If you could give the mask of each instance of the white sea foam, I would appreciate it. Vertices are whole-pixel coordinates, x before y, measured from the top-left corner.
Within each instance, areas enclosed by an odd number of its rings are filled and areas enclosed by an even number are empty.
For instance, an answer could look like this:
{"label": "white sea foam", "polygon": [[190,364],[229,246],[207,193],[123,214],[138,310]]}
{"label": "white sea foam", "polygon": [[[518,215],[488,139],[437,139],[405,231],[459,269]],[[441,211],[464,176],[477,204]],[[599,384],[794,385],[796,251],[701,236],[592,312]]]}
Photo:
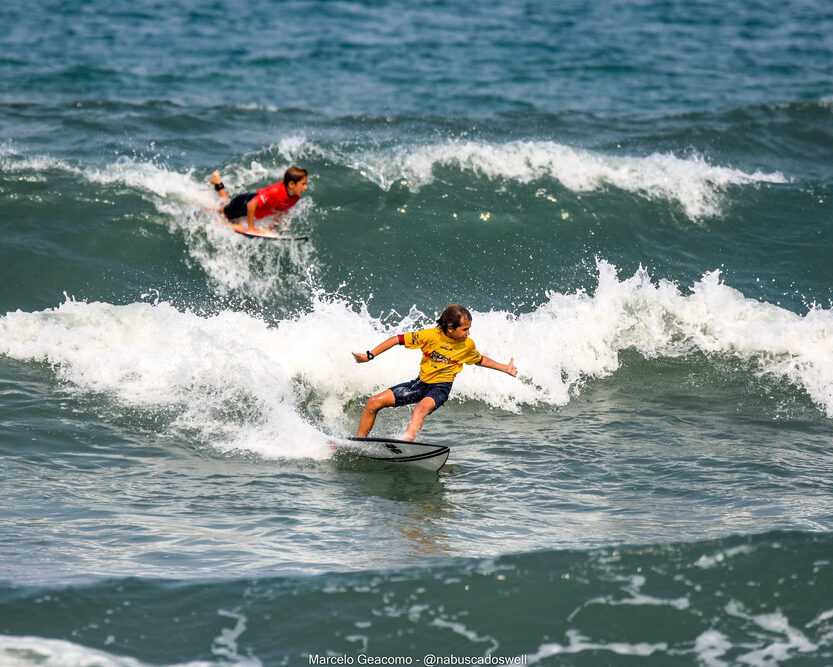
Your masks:
{"label": "white sea foam", "polygon": [[[156,162],[127,157],[121,157],[102,167],[77,164],[49,156],[23,154],[10,142],[5,142],[0,145],[0,168],[7,172],[38,171],[55,170],[81,176],[90,182],[105,185],[120,184],[144,193],[178,202],[204,207],[217,207],[217,197],[206,181],[196,178],[194,168],[181,172]],[[254,159],[230,166],[222,175],[229,191],[235,193],[252,187],[265,181],[275,182],[282,179],[285,170],[291,164],[294,157],[314,152],[312,145],[303,137],[286,137],[275,148],[286,161],[277,164],[265,165]]]}
{"label": "white sea foam", "polygon": [[527,656],[529,664],[535,664],[555,655],[570,654],[576,654],[586,651],[596,652],[603,651],[619,655],[646,657],[658,652],[665,653],[669,646],[663,642],[657,643],[593,642],[576,630],[572,629],[566,632],[568,644],[564,645],[556,643],[546,643],[541,645],[536,653]]}
{"label": "white sea foam", "polygon": [[[525,392],[534,385],[539,399],[555,405],[565,404],[586,378],[608,376],[619,368],[619,354],[624,350],[635,350],[647,358],[682,356],[694,352],[743,360],[763,375],[787,381],[806,391],[828,416],[833,417],[833,312],[815,306],[804,315],[744,297],[740,292],[722,283],[718,271],[708,273],[687,292],[665,279],[655,283],[643,268],[626,280],[619,280],[614,266],[600,260],[598,285],[593,295],[582,292],[571,294],[549,293],[549,300],[535,311],[512,319],[511,326],[505,326],[506,313],[490,313],[477,319],[477,326],[486,332],[489,349],[514,350],[517,363],[527,382],[505,398],[525,402],[534,398]],[[472,377],[462,378],[460,389],[469,389]]]}
{"label": "white sea foam", "polygon": [[[490,635],[481,636],[475,631],[470,629],[463,624],[457,621],[451,621],[435,617],[430,624],[431,626],[447,630],[464,638],[471,644],[485,644],[489,645],[485,650],[485,655],[492,655],[499,647],[499,641]],[[479,651],[484,647],[478,647]]]}
{"label": "white sea foam", "polygon": [[708,556],[704,554],[693,564],[696,566],[705,569],[711,568],[716,566],[731,558],[741,555],[746,555],[754,553],[755,549],[748,545],[742,545],[719,551],[712,555]]}
{"label": "white sea foam", "polygon": [[[418,355],[397,346],[370,364],[355,365],[350,351],[362,351],[397,333],[432,325],[434,315],[412,309],[409,313],[378,318],[340,298],[316,294],[307,313],[285,319],[272,326],[248,314],[228,311],[207,317],[163,303],[135,303],[121,306],[67,300],[56,308],[33,313],[11,312],[0,318],[0,354],[17,359],[49,363],[67,385],[102,394],[128,406],[175,415],[174,427],[195,431],[214,446],[231,452],[252,451],[268,458],[327,457],[324,437],[309,423],[311,417],[332,431],[347,433],[354,429],[357,408],[369,394],[417,375]],[[748,298],[721,282],[717,272],[707,274],[687,292],[665,280],[654,282],[644,269],[621,281],[612,265],[600,260],[595,293],[551,294],[535,311],[518,315],[501,311],[474,314],[472,336],[481,352],[503,363],[513,356],[520,371],[519,379],[477,367],[465,368],[454,383],[453,401],[477,400],[510,411],[532,404],[564,405],[580,392],[589,378],[602,378],[617,372],[621,351],[633,349],[648,359],[700,353],[743,360],[746,367],[804,390],[828,416],[833,417],[833,312],[815,308],[803,315]],[[350,403],[354,414],[344,413]]]}
{"label": "white sea foam", "polygon": [[85,168],[84,173],[91,182],[101,184],[120,184],[164,198],[172,197],[209,207],[214,199],[210,190],[205,183],[199,189],[193,177],[193,172],[180,173],[150,162],[144,162],[129,158],[121,158],[101,169],[92,167]]}
{"label": "white sea foam", "polygon": [[687,597],[675,598],[661,598],[645,594],[641,590],[647,580],[641,574],[628,577],[621,577],[622,581],[626,582],[621,591],[628,595],[623,598],[609,595],[588,600],[583,606],[595,605],[618,606],[622,605],[643,606],[669,606],[681,610],[689,609],[690,603]]}
{"label": "white sea foam", "polygon": [[701,633],[696,639],[694,650],[700,663],[708,667],[723,667],[729,663],[720,659],[733,647],[727,636],[715,629],[710,629]]}
{"label": "white sea foam", "polygon": [[[223,170],[224,181],[232,192],[239,192],[257,183],[280,180],[286,167],[295,162],[318,157],[353,169],[385,190],[400,181],[415,191],[434,182],[436,167],[455,167],[497,181],[513,181],[524,185],[543,178],[553,179],[574,192],[600,191],[612,187],[651,199],[663,199],[679,204],[690,219],[720,215],[722,195],[728,187],[787,182],[787,178],[779,172],[746,171],[711,164],[702,156],[693,152],[683,157],[668,153],[655,153],[645,156],[616,155],[574,147],[551,141],[514,141],[501,143],[452,139],[434,143],[381,146],[357,150],[333,148],[319,145],[302,136],[290,136],[269,149],[278,153],[282,159],[280,163],[266,164],[255,158],[241,160]],[[216,206],[216,197],[204,183],[194,179],[193,170],[182,173],[148,162],[123,157],[102,168],[80,168],[55,158],[22,156],[8,143],[0,147],[0,165],[5,170],[59,169],[84,175],[94,182],[106,184],[119,183],[178,202],[205,207]]]}
{"label": "white sea foam", "polygon": [[39,172],[45,171],[62,171],[81,175],[83,170],[66,162],[50,156],[31,156],[20,153],[12,143],[8,141],[0,144],[0,170],[6,173],[35,172],[31,180],[46,180]]}
{"label": "white sea foam", "polygon": [[37,637],[0,635],[0,663],[6,667],[83,667],[138,667],[143,664],[135,659],[113,655],[106,652],[88,648],[71,642]]}
{"label": "white sea foam", "polygon": [[271,179],[279,179],[290,162],[313,158],[323,158],[354,170],[386,191],[395,183],[403,183],[415,192],[434,182],[437,167],[455,167],[495,181],[511,181],[525,185],[540,179],[554,179],[570,190],[578,193],[600,191],[612,187],[651,199],[663,199],[679,204],[690,219],[720,215],[723,192],[730,186],[748,186],[763,183],[785,183],[789,180],[780,172],[747,171],[711,164],[700,154],[692,152],[682,157],[669,153],[655,153],[645,156],[618,155],[574,147],[552,141],[512,141],[503,143],[452,139],[426,144],[413,143],[384,146],[375,145],[368,149],[337,149],[319,145],[302,136],[286,137],[274,148],[287,161],[287,165],[269,166],[255,160],[244,160],[224,171],[224,178],[231,187]]}
{"label": "white sea foam", "polygon": [[[31,636],[0,635],[0,663],[4,667],[144,667],[149,664],[130,657],[116,655],[68,641]],[[237,656],[236,652],[231,655],[215,648],[214,653],[220,657],[216,660],[207,661],[203,660],[189,661],[185,663],[171,663],[168,667],[259,667],[263,664],[255,658]],[[225,634],[233,631],[224,630],[220,640]]]}
{"label": "white sea foam", "polygon": [[356,155],[329,155],[332,159],[344,161],[384,189],[389,189],[393,183],[403,182],[415,190],[433,182],[435,168],[439,166],[454,166],[494,180],[508,180],[526,184],[542,178],[556,179],[565,187],[575,192],[597,191],[613,187],[651,199],[665,199],[679,204],[690,219],[719,215],[721,210],[721,194],[728,186],[787,182],[782,173],[746,172],[732,168],[712,165],[695,152],[683,158],[669,153],[655,153],[642,157],[613,155],[569,146],[550,141],[520,141],[493,143],[459,140],[448,141],[420,146],[398,146],[361,152]]}
{"label": "white sea foam", "polygon": [[[812,653],[819,647],[809,640],[805,634],[791,625],[788,618],[779,610],[763,614],[749,614],[741,604],[733,600],[726,604],[725,611],[731,616],[746,620],[753,625],[751,632],[757,636],[757,644],[753,650],[749,650],[737,658],[739,662],[752,665],[770,665],[796,658],[796,653]],[[748,642],[743,648],[750,648]]]}
{"label": "white sea foam", "polygon": [[0,320],[0,351],[10,357],[51,363],[59,377],[82,390],[99,393],[135,409],[174,415],[174,428],[201,434],[203,440],[226,452],[253,451],[266,458],[324,458],[330,454],[323,436],[299,416],[295,408],[294,379],[303,375],[303,366],[281,348],[280,334],[261,321],[244,314],[229,312],[206,318],[190,312],[180,312],[165,303],[154,305],[139,302],[124,306],[67,301],[54,309],[37,313],[11,312]]}
{"label": "white sea foam", "polygon": [[66,161],[47,156],[32,156],[22,154],[9,144],[4,144],[0,149],[0,166],[4,171],[11,172],[29,171],[36,172],[53,170],[60,171],[80,176],[92,183],[107,185],[118,184],[133,188],[158,198],[174,197],[180,201],[202,206],[211,206],[216,204],[216,198],[206,184],[199,184],[193,179],[193,170],[183,174],[151,162],[143,162],[132,158],[122,157],[102,168],[76,165]]}

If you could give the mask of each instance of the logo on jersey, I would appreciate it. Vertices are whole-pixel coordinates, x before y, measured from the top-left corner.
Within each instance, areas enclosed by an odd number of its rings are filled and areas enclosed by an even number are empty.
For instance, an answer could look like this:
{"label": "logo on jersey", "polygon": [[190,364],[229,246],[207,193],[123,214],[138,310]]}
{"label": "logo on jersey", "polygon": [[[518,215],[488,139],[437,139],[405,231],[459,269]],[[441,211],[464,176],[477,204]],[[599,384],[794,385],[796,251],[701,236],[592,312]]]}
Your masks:
{"label": "logo on jersey", "polygon": [[458,365],[459,361],[451,359],[434,349],[431,353],[424,353],[424,356],[431,360],[432,362],[440,364],[451,365]]}

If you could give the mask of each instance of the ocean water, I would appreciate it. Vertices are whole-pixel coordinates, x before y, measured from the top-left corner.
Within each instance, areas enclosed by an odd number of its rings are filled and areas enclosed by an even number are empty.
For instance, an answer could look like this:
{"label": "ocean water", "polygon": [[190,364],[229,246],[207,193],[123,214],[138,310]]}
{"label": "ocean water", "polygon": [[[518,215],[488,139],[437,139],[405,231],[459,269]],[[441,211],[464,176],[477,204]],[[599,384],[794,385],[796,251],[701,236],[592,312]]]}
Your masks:
{"label": "ocean water", "polygon": [[[52,2],[4,6],[0,64],[0,664],[17,666],[249,666],[335,664],[750,665],[833,665],[833,17],[827,1],[647,2],[300,1]],[[351,357],[394,334],[426,326],[452,301],[473,311],[472,337],[482,353],[520,368],[518,377],[466,366],[446,406],[428,418],[419,439],[451,446],[449,464],[437,474],[333,458],[326,434],[352,435],[367,396],[417,375],[418,353],[398,347],[362,366]],[[310,170],[310,189],[283,224],[309,242],[278,245],[248,240],[215,223],[217,199],[206,179],[217,168],[233,193],[277,182],[291,163]],[[375,433],[401,437],[410,411],[382,411]]]}

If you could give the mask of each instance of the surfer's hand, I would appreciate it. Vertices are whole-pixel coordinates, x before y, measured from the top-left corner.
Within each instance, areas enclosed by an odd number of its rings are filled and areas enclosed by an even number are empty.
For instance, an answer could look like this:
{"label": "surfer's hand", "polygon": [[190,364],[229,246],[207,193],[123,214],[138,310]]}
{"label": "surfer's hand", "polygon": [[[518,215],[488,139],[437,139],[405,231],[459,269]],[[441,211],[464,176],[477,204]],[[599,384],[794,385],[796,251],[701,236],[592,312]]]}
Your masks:
{"label": "surfer's hand", "polygon": [[514,364],[514,358],[511,358],[509,363],[506,365],[505,372],[509,374],[514,377],[516,377],[518,372]]}
{"label": "surfer's hand", "polygon": [[355,358],[356,363],[364,363],[370,360],[368,358],[366,354],[367,353],[357,353],[353,352],[354,360]]}

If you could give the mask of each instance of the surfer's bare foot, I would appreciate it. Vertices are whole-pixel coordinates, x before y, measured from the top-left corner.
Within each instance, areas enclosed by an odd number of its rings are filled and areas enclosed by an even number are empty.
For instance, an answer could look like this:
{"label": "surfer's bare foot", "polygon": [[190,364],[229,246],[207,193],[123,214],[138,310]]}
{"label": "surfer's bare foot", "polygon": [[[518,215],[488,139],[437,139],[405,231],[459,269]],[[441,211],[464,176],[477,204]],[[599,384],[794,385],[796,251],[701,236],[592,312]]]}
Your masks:
{"label": "surfer's bare foot", "polygon": [[222,180],[220,176],[219,171],[215,170],[212,174],[211,176],[210,183],[213,184],[218,185],[222,183]]}

